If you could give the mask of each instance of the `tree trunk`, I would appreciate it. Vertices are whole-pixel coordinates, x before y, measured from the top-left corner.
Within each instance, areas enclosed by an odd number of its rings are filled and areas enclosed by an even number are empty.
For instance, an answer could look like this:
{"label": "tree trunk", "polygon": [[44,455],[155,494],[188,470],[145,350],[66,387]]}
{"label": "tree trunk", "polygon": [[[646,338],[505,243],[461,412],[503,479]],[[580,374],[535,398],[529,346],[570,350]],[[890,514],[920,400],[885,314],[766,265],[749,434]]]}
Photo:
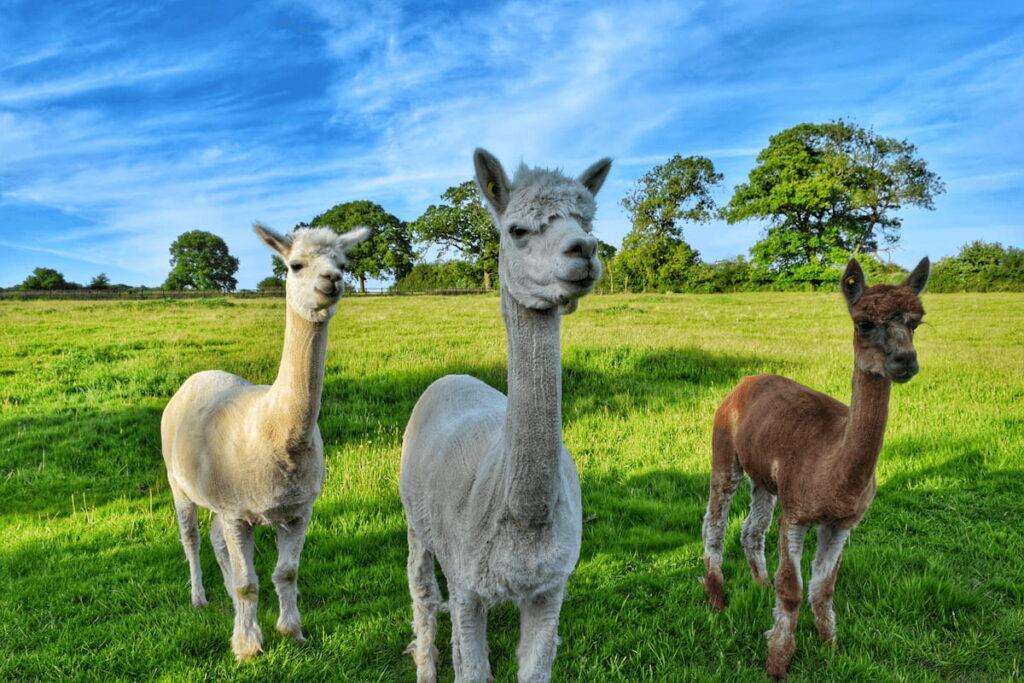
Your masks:
{"label": "tree trunk", "polygon": [[365,275],[361,274],[357,277],[359,277],[359,281],[360,293],[364,294],[366,293],[365,284]]}
{"label": "tree trunk", "polygon": [[485,270],[483,276],[483,286],[485,290],[491,290],[491,282],[490,273]]}

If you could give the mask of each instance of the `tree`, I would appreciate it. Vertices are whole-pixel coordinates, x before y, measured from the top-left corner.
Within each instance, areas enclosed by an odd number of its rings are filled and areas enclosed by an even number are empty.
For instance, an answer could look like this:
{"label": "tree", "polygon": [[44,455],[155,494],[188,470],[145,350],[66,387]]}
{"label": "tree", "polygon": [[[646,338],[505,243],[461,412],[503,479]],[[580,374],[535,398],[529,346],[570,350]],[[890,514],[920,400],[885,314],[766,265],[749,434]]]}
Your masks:
{"label": "tree", "polygon": [[412,223],[411,230],[419,241],[440,245],[442,255],[449,249],[455,249],[470,259],[482,280],[484,288],[490,289],[497,274],[499,237],[489,214],[481,201],[474,181],[467,181],[459,185],[448,188],[441,196],[443,202],[438,205],[430,205],[419,218]]}
{"label": "tree", "polygon": [[100,273],[91,280],[87,288],[91,290],[105,290],[110,288],[111,284],[108,276],[104,273]]}
{"label": "tree", "polygon": [[852,253],[877,252],[881,244],[893,245],[898,241],[901,219],[893,213],[908,204],[932,210],[934,197],[944,191],[943,183],[916,154],[916,147],[905,140],[881,137],[872,130],[839,120],[824,124],[803,123],[772,136],[749,175],[748,182],[737,186],[731,199],[721,214],[730,224],[752,218],[768,219],[769,225],[764,238],[751,249],[755,265],[779,278],[816,283],[838,276],[838,269]]}
{"label": "tree", "polygon": [[706,157],[673,155],[666,163],[654,167],[642,177],[619,203],[630,213],[632,225],[614,262],[614,268],[623,285],[635,289],[684,289],[691,285],[694,275],[693,270],[699,262],[699,254],[684,241],[681,222],[706,223],[715,216],[715,203],[711,194],[713,187],[722,181],[723,175],[715,171],[712,161]]}
{"label": "tree", "polygon": [[470,289],[478,286],[479,282],[476,269],[471,263],[454,259],[453,261],[430,263],[419,263],[413,267],[410,273],[392,287],[392,291],[399,292],[432,290],[441,289]]}
{"label": "tree", "polygon": [[17,288],[24,290],[59,290],[76,288],[78,286],[73,283],[70,283],[65,280],[63,274],[56,270],[48,268],[37,267],[33,271]]}
{"label": "tree", "polygon": [[1013,247],[1004,247],[1000,242],[990,243],[978,240],[964,245],[956,256],[941,259],[932,269],[932,275],[929,281],[929,290],[936,292],[972,291],[982,292],[991,291],[1024,291],[1024,250]]}
{"label": "tree", "polygon": [[180,235],[170,247],[170,264],[172,269],[163,285],[164,289],[175,290],[193,289],[207,291],[233,291],[238,283],[233,276],[238,270],[239,262],[237,258],[231,256],[223,239],[209,232],[194,230]]}
{"label": "tree", "polygon": [[285,287],[285,280],[275,276],[270,276],[260,281],[257,285],[257,291],[264,292],[282,291]]}
{"label": "tree", "polygon": [[365,293],[365,283],[368,278],[377,279],[386,276],[399,280],[409,273],[413,266],[413,252],[411,236],[408,226],[404,221],[385,211],[383,207],[370,201],[360,200],[337,205],[317,216],[310,222],[309,227],[328,227],[341,234],[360,226],[370,227],[372,233],[371,237],[348,253],[349,265],[346,269],[359,281],[359,291]]}

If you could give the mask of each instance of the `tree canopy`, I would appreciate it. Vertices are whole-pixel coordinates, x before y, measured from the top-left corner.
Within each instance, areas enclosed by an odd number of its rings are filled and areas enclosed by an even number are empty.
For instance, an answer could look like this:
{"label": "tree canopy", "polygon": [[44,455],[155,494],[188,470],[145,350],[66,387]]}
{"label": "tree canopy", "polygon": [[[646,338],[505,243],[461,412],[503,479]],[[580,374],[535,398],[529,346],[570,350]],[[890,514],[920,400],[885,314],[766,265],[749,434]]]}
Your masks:
{"label": "tree canopy", "polygon": [[238,283],[234,277],[240,263],[237,258],[231,256],[223,239],[209,232],[194,230],[180,235],[170,247],[170,258],[171,271],[163,285],[164,289],[175,290],[193,289],[197,290],[229,292],[235,289]]}
{"label": "tree canopy", "polygon": [[815,282],[832,277],[830,272],[845,262],[851,253],[876,252],[882,244],[891,245],[897,243],[902,220],[893,213],[908,204],[932,210],[934,197],[944,191],[943,183],[916,154],[916,147],[907,141],[882,137],[872,130],[839,120],[824,124],[802,123],[772,136],[749,175],[748,182],[737,186],[730,201],[720,214],[731,223],[753,218],[767,219],[770,223],[765,235],[751,250],[755,264],[779,278]]}
{"label": "tree canopy", "polygon": [[497,274],[499,237],[490,216],[479,197],[476,185],[473,181],[467,181],[456,186],[450,187],[441,195],[442,203],[430,206],[411,225],[412,232],[418,240],[440,246],[442,255],[449,249],[455,249],[468,258],[481,278],[485,288],[490,288]]}
{"label": "tree canopy", "polygon": [[111,288],[111,283],[109,278],[105,272],[101,272],[91,280],[87,287],[88,289],[95,290],[105,290]]}
{"label": "tree canopy", "polygon": [[[346,270],[358,280],[360,292],[365,292],[366,279],[377,279],[385,276],[400,280],[412,270],[414,254],[410,232],[406,223],[388,212],[378,204],[363,199],[336,205],[327,211],[317,216],[310,222],[309,227],[328,227],[341,234],[361,226],[369,227],[372,232],[371,237],[348,253],[349,265]],[[295,227],[307,227],[302,224]]]}
{"label": "tree canopy", "polygon": [[705,223],[715,217],[715,203],[711,194],[713,187],[722,181],[723,175],[716,171],[711,160],[702,156],[683,157],[675,155],[663,164],[656,165],[641,178],[619,203],[629,212],[632,225],[613,264],[614,276],[626,287],[640,289],[683,289],[692,281],[694,267],[699,263],[699,254],[686,243],[683,237],[683,222]]}
{"label": "tree canopy", "polygon": [[37,267],[33,271],[16,289],[29,290],[60,290],[77,288],[79,285],[72,283],[66,281],[63,274],[56,270],[49,268]]}

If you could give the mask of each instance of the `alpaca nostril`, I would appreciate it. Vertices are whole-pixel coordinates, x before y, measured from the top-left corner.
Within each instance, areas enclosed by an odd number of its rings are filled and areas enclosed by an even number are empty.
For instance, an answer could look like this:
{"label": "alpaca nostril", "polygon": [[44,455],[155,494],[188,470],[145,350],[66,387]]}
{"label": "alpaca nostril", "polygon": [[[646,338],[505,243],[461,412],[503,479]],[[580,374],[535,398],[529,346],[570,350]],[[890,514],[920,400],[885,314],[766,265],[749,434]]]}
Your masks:
{"label": "alpaca nostril", "polygon": [[329,280],[330,282],[335,283],[339,280],[341,276],[339,272],[333,271],[321,272],[320,277]]}
{"label": "alpaca nostril", "polygon": [[563,249],[563,254],[567,256],[572,256],[587,259],[592,258],[596,252],[597,242],[595,238],[588,236],[583,236],[570,239],[565,245]]}

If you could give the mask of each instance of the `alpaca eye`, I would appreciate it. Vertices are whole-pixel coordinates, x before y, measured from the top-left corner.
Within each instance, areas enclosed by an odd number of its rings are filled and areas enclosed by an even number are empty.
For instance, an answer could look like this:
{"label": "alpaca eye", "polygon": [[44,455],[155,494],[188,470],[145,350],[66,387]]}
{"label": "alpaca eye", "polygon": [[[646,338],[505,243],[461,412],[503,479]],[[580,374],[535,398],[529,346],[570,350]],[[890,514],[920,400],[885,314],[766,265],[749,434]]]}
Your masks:
{"label": "alpaca eye", "polygon": [[304,266],[304,264],[297,262],[295,262],[290,264],[290,269],[291,267],[292,272],[297,272],[301,270]]}
{"label": "alpaca eye", "polygon": [[512,237],[516,239],[520,239],[526,236],[529,232],[527,229],[517,225],[512,225],[509,229],[509,233]]}
{"label": "alpaca eye", "polygon": [[868,321],[860,321],[855,324],[860,332],[866,334],[871,332],[875,327],[875,323]]}

